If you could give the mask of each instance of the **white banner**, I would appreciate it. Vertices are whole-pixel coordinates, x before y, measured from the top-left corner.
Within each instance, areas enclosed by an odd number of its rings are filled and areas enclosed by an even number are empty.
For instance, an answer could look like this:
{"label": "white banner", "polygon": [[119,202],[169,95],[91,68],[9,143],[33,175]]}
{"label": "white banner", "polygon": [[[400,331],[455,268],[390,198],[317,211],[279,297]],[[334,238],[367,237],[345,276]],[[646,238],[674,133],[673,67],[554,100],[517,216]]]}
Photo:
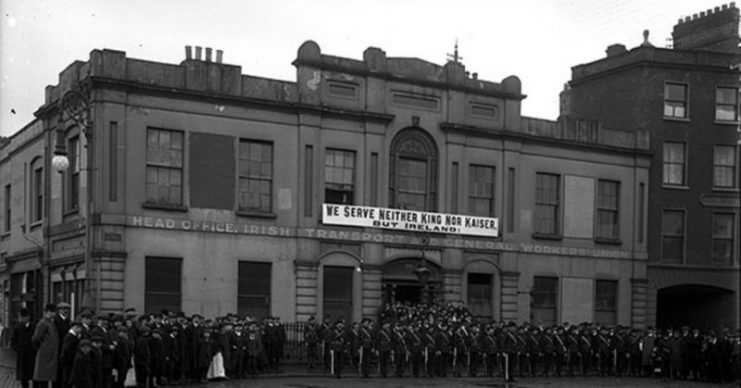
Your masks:
{"label": "white banner", "polygon": [[494,237],[498,237],[498,218],[470,216],[397,209],[349,205],[323,204],[322,220],[324,224],[367,227],[410,231]]}

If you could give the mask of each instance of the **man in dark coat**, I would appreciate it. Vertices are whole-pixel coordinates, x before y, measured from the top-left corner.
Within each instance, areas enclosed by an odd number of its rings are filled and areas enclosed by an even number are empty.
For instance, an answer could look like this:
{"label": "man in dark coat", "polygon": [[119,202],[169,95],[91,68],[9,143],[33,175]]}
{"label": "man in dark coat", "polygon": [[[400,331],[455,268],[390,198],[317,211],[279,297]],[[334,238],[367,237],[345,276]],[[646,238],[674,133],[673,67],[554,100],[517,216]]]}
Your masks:
{"label": "man in dark coat", "polygon": [[170,326],[168,334],[162,338],[163,369],[164,383],[167,384],[179,384],[181,375],[180,369],[181,361],[181,342],[179,332],[179,325],[175,324],[175,325]]}
{"label": "man in dark coat", "polygon": [[[53,321],[58,333],[58,343],[57,354],[60,355],[61,353],[63,337],[69,331],[71,322],[70,319],[70,305],[65,302],[61,302],[56,307],[57,311]],[[62,368],[57,368],[57,377],[53,384],[54,388],[62,387]]]}
{"label": "man in dark coat", "polygon": [[74,358],[72,371],[70,375],[70,384],[75,388],[96,388],[93,381],[92,360],[91,362],[92,345],[90,341],[86,339],[80,340],[79,349]]}
{"label": "man in dark coat", "polygon": [[104,339],[97,335],[93,335],[90,340],[93,347],[90,353],[91,364],[92,378],[94,387],[103,387],[103,376],[102,372],[103,354],[103,349]]}
{"label": "man in dark coat", "polygon": [[11,347],[16,353],[16,378],[20,383],[22,388],[29,388],[29,382],[33,379],[33,375],[35,358],[35,350],[32,343],[32,339],[34,328],[30,321],[30,312],[26,309],[21,309],[19,315],[19,320],[13,330],[11,338]]}
{"label": "man in dark coat", "polygon": [[49,382],[56,382],[58,378],[59,345],[60,343],[59,338],[65,333],[58,333],[54,321],[54,317],[56,313],[56,307],[53,303],[45,306],[45,317],[37,323],[32,339],[33,346],[37,349],[34,367],[34,384],[42,385]]}
{"label": "man in dark coat", "polygon": [[79,345],[81,339],[82,325],[81,321],[75,321],[71,323],[71,329],[64,335],[59,367],[62,369],[62,386],[66,388],[71,386],[71,374],[74,361]]}
{"label": "man in dark coat", "polygon": [[128,371],[131,367],[131,362],[132,352],[128,336],[129,332],[128,328],[122,326],[117,329],[117,337],[115,341],[115,346],[112,357],[112,365],[115,372],[115,378],[113,384],[115,388],[123,388]]}
{"label": "man in dark coat", "polygon": [[91,338],[100,337],[103,346],[99,347],[101,359],[101,372],[102,388],[109,388],[112,383],[112,372],[113,368],[112,363],[113,341],[112,335],[109,331],[108,317],[102,315],[98,317],[96,325],[90,329],[90,334]]}
{"label": "man in dark coat", "polygon": [[150,374],[151,356],[149,344],[150,336],[150,328],[144,325],[140,330],[141,332],[137,340],[136,346],[134,350],[135,373],[136,377],[137,387],[145,387]]}
{"label": "man in dark coat", "polygon": [[313,369],[317,362],[317,355],[319,339],[320,338],[318,333],[319,329],[314,316],[310,316],[308,323],[304,327],[304,339],[307,344],[307,358],[309,365],[309,369]]}

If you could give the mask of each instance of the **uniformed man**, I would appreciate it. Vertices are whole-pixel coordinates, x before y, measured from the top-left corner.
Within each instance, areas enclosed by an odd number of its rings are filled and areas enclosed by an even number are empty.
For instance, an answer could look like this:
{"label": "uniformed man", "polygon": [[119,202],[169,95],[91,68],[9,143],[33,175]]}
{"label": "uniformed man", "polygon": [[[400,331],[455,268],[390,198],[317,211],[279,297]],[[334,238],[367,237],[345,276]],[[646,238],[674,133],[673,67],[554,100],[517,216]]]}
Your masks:
{"label": "uniformed man", "polygon": [[555,341],[553,337],[552,327],[546,327],[544,332],[541,334],[539,343],[540,345],[540,357],[542,361],[543,365],[543,377],[550,377],[551,367],[554,361],[555,355]]}
{"label": "uniformed man", "polygon": [[315,318],[313,315],[309,317],[307,324],[304,327],[304,339],[307,344],[307,358],[309,366],[309,369],[313,369],[317,362],[317,357],[318,345],[320,341],[320,329],[316,322]]}
{"label": "uniformed man", "polygon": [[362,325],[359,329],[359,353],[360,375],[365,378],[369,377],[371,360],[374,349],[373,347],[374,341],[372,330],[370,326],[371,320],[367,318],[363,318],[361,322]]}
{"label": "uniformed man", "polygon": [[405,338],[404,328],[401,322],[397,321],[392,333],[393,355],[395,367],[395,374],[397,378],[403,377],[408,359],[408,347]]}
{"label": "uniformed man", "polygon": [[420,326],[418,323],[413,325],[408,323],[407,327],[406,342],[408,347],[409,357],[409,362],[411,369],[412,377],[418,378],[420,375],[420,365],[422,364],[423,342],[422,335],[420,332]]}
{"label": "uniformed man", "polygon": [[470,331],[467,339],[468,349],[468,377],[476,377],[478,373],[478,368],[483,358],[482,356],[483,352],[483,342],[479,341],[481,334],[480,328],[476,323],[470,327]]}
{"label": "uniformed man", "polygon": [[423,344],[423,352],[425,372],[428,378],[433,378],[435,374],[436,360],[437,356],[434,326],[426,323],[423,326],[422,336]]}
{"label": "uniformed man", "polygon": [[488,326],[484,332],[483,330],[479,341],[482,345],[482,350],[484,357],[485,372],[488,377],[494,377],[495,371],[497,364],[497,353],[499,352],[499,348],[495,334],[495,326]]}
{"label": "uniformed man", "polygon": [[438,329],[434,338],[436,346],[436,357],[437,367],[436,365],[437,376],[442,377],[447,377],[447,370],[450,360],[452,346],[451,345],[451,332],[445,321],[439,323]]}
{"label": "uniformed man", "polygon": [[518,343],[519,341],[515,333],[516,327],[515,322],[509,322],[506,327],[506,329],[503,333],[502,338],[502,349],[504,357],[505,369],[504,367],[505,373],[504,372],[505,381],[510,382],[516,381],[514,377],[515,369],[514,367],[515,363],[513,362],[516,358],[518,354]]}
{"label": "uniformed man", "polygon": [[470,354],[468,352],[468,340],[469,334],[465,324],[461,324],[455,331],[453,337],[453,377],[462,377],[462,371],[464,366],[468,363]]}
{"label": "uniformed man", "polygon": [[388,375],[388,366],[391,359],[392,349],[393,345],[392,341],[390,325],[389,321],[384,321],[381,328],[378,332],[377,338],[377,342],[375,347],[378,354],[379,370],[379,374],[385,379]]}
{"label": "uniformed man", "polygon": [[566,341],[565,336],[565,328],[562,326],[558,326],[555,333],[553,334],[554,348],[554,355],[553,362],[555,366],[555,372],[557,377],[562,377],[562,369],[565,364],[566,359],[568,350]]}
{"label": "uniformed man", "polygon": [[528,333],[525,334],[526,342],[526,348],[525,355],[528,363],[529,369],[529,374],[532,378],[537,376],[537,366],[538,362],[542,355],[541,351],[540,338],[540,330],[536,327],[531,327]]}
{"label": "uniformed man", "polygon": [[335,326],[331,332],[330,341],[330,357],[332,364],[331,368],[333,375],[337,378],[341,378],[342,368],[344,358],[348,345],[344,325],[344,321],[341,319],[335,323]]}
{"label": "uniformed man", "polygon": [[331,320],[329,315],[326,315],[323,324],[320,326],[319,331],[321,342],[321,346],[323,365],[326,370],[329,371],[331,365],[330,358],[330,345],[332,330]]}

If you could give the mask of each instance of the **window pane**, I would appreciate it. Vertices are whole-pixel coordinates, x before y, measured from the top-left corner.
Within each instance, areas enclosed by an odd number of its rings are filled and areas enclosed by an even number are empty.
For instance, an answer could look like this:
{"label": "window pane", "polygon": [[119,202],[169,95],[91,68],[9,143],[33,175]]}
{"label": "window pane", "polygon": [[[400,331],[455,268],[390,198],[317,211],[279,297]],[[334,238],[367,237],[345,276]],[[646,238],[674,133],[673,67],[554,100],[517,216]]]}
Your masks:
{"label": "window pane", "polygon": [[720,87],[716,89],[716,102],[726,104],[736,104],[737,100],[738,92],[737,88]]}
{"label": "window pane", "polygon": [[736,175],[736,148],[733,146],[715,146],[714,153],[713,183],[715,187],[735,187]]}
{"label": "window pane", "polygon": [[669,100],[680,101],[685,101],[686,91],[686,85],[678,84],[667,83],[665,86],[665,99]]}

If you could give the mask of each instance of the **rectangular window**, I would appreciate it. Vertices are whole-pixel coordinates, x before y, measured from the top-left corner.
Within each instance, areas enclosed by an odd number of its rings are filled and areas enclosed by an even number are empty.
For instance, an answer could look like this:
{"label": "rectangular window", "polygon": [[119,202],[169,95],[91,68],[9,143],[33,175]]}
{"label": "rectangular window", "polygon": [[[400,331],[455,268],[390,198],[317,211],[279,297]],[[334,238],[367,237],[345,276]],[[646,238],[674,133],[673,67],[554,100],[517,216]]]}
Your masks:
{"label": "rectangular window", "polygon": [[735,87],[718,87],[716,90],[716,110],[715,119],[719,121],[738,121],[739,116],[738,114],[739,100],[738,102],[739,90]]}
{"label": "rectangular window", "polygon": [[536,198],[535,221],[535,233],[544,234],[556,235],[560,233],[560,219],[559,215],[560,209],[560,176],[554,174],[536,173]]}
{"label": "rectangular window", "polygon": [[240,261],[238,265],[238,314],[242,316],[247,315],[258,319],[269,316],[271,311],[271,287],[272,267],[271,263],[254,262]]}
{"label": "rectangular window", "polygon": [[10,232],[11,226],[11,184],[7,184],[4,188],[4,195],[3,199],[4,203],[3,212],[3,232]]}
{"label": "rectangular window", "polygon": [[715,264],[726,265],[733,265],[734,263],[733,257],[734,239],[734,213],[713,213],[712,252],[713,261]]}
{"label": "rectangular window", "polygon": [[352,321],[353,303],[353,275],[354,267],[330,266],[323,266],[323,311],[325,316],[330,316],[332,321],[342,318],[348,321]]}
{"label": "rectangular window", "polygon": [[183,163],[184,137],[183,132],[178,131],[148,128],[147,133],[146,188],[146,201],[150,203],[182,206],[183,180]]}
{"label": "rectangular window", "polygon": [[422,160],[400,157],[398,163],[398,202],[396,206],[410,210],[417,210],[422,211],[426,210],[427,182],[427,162]]}
{"label": "rectangular window", "polygon": [[68,140],[68,157],[69,165],[66,176],[67,177],[66,198],[67,196],[65,211],[73,211],[79,208],[80,169],[80,145],[79,136],[76,136]]}
{"label": "rectangular window", "polygon": [[688,86],[686,84],[672,83],[666,83],[664,91],[664,117],[677,118],[687,118],[687,105],[688,101],[687,90]]}
{"label": "rectangular window", "polygon": [[737,159],[736,154],[736,147],[729,145],[716,145],[714,149],[713,176],[713,186],[719,188],[732,188],[736,186],[736,163]]}
{"label": "rectangular window", "polygon": [[493,275],[485,273],[468,273],[467,298],[467,307],[475,318],[483,322],[490,322],[493,316]]}
{"label": "rectangular window", "polygon": [[495,168],[490,166],[469,165],[469,186],[468,213],[475,216],[488,217],[494,216],[494,190]]}
{"label": "rectangular window", "polygon": [[533,284],[531,306],[531,314],[533,322],[542,321],[544,325],[549,326],[557,323],[557,296],[558,278],[554,277],[539,277],[535,276]]}
{"label": "rectangular window", "polygon": [[273,173],[273,143],[250,140],[241,140],[239,147],[239,175],[238,210],[242,211],[262,213],[269,213],[272,211]]}
{"label": "rectangular window", "polygon": [[619,204],[620,182],[607,180],[598,180],[597,207],[597,226],[596,237],[598,238],[615,240],[619,239]]}
{"label": "rectangular window", "polygon": [[342,150],[331,149],[327,149],[325,155],[325,203],[354,205],[355,173],[355,152]]}
{"label": "rectangular window", "polygon": [[32,201],[31,216],[32,222],[41,221],[43,216],[43,167],[38,167],[33,170],[32,180],[31,195]]}
{"label": "rectangular window", "polygon": [[684,259],[685,214],[684,210],[664,210],[662,218],[662,261],[670,263],[682,263]]}
{"label": "rectangular window", "polygon": [[182,303],[181,287],[182,271],[182,258],[145,257],[145,306],[144,311],[153,312],[160,311],[166,309],[173,311],[180,311]]}
{"label": "rectangular window", "polygon": [[665,142],[663,146],[663,184],[668,185],[685,185],[685,143],[677,142]]}
{"label": "rectangular window", "polygon": [[618,281],[612,280],[599,280],[596,281],[595,306],[595,323],[605,326],[611,326],[617,324],[617,303]]}

